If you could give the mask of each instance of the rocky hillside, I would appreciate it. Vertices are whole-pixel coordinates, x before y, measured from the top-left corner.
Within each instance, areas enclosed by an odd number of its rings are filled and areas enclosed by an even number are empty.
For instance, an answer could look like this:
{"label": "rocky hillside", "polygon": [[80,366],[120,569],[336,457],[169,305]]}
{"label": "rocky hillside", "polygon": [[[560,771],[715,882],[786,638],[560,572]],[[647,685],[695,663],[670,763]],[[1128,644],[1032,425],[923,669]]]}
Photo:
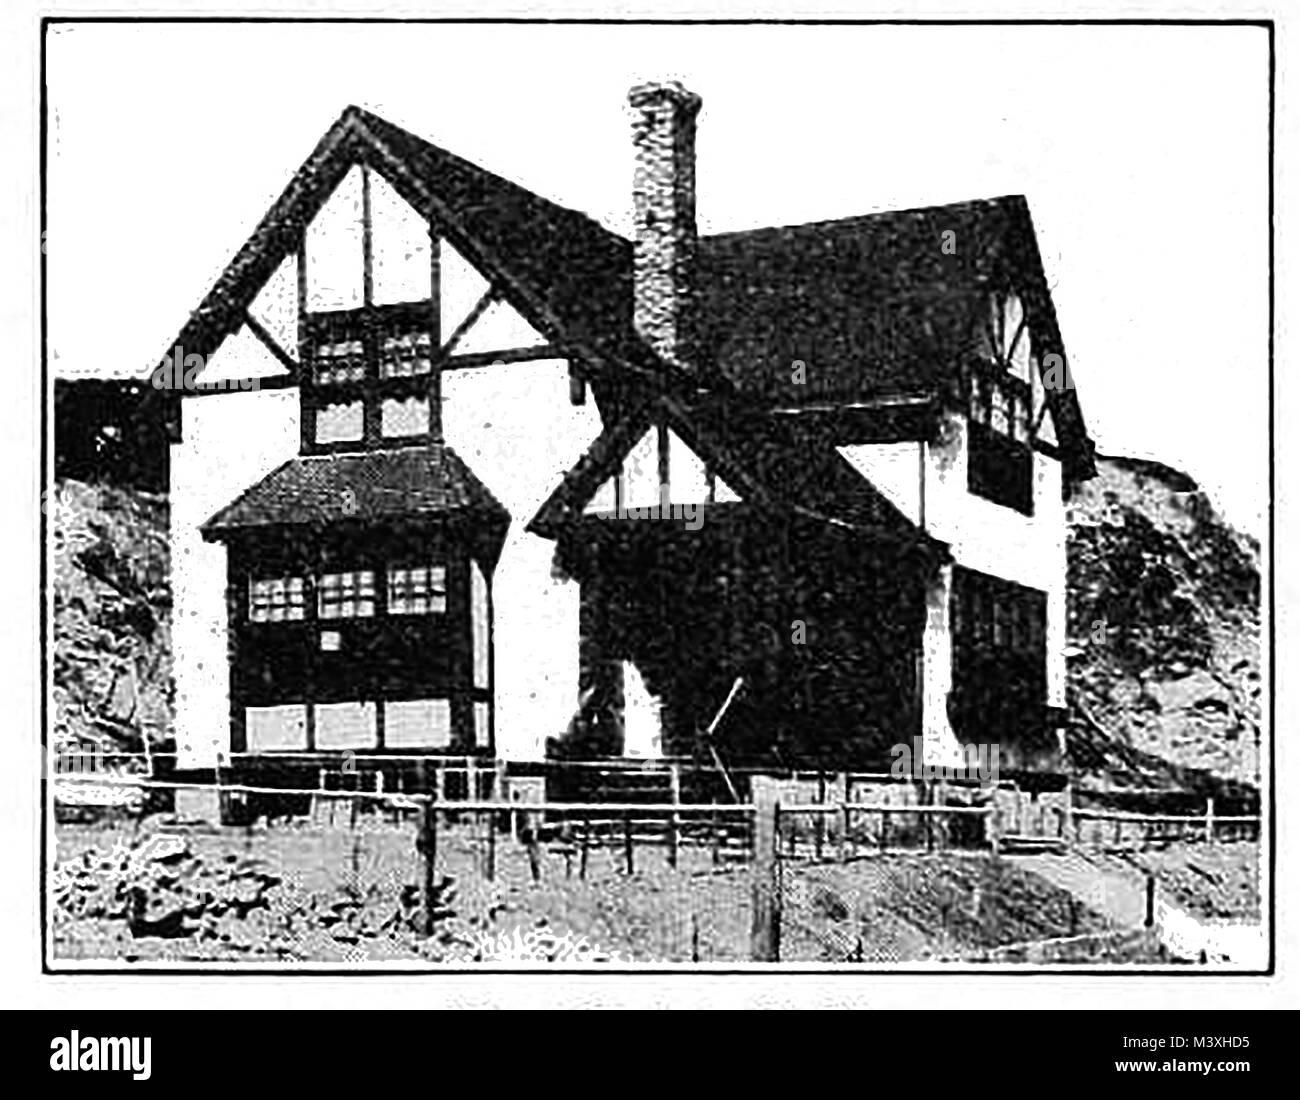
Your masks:
{"label": "rocky hillside", "polygon": [[146,737],[151,748],[162,747],[170,736],[172,697],[171,673],[168,508],[165,496],[103,484],[93,485],[66,478],[58,480],[49,498],[51,541],[50,574],[53,603],[51,647],[54,685],[53,738],[58,745],[100,745],[106,750],[141,751]]}
{"label": "rocky hillside", "polygon": [[1069,669],[1074,719],[1069,744],[1076,767],[1103,785],[1211,788],[1222,783],[1258,785],[1260,772],[1261,682],[1259,545],[1220,518],[1200,488],[1187,476],[1155,462],[1098,456],[1098,476],[1085,485],[1070,507],[1069,564],[1071,596]]}
{"label": "rocky hillside", "polygon": [[[1238,784],[1259,785],[1261,712],[1259,547],[1221,519],[1191,478],[1155,462],[1099,456],[1099,474],[1070,502],[1070,609],[1071,754],[1076,769],[1098,788],[1153,787],[1213,793]],[[172,703],[167,503],[163,495],[63,478],[51,496],[55,740],[139,749],[143,735],[157,748],[168,738]]]}

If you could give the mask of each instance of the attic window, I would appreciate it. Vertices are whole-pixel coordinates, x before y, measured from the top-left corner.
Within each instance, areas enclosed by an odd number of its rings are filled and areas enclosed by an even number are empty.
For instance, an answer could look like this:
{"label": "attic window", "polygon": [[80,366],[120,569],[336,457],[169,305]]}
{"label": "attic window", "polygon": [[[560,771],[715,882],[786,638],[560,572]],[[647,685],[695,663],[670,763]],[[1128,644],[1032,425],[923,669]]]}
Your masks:
{"label": "attic window", "polygon": [[363,342],[357,338],[318,345],[313,352],[315,378],[318,384],[326,385],[362,381],[365,375],[365,359]]}
{"label": "attic window", "polygon": [[423,436],[428,434],[430,426],[430,406],[427,398],[412,397],[402,401],[391,399],[384,400],[381,406],[381,430],[383,437],[396,438]]}
{"label": "attic window", "polygon": [[981,353],[983,357],[1014,377],[1026,382],[1030,380],[1032,364],[1031,335],[1026,311],[1018,295],[1009,291],[992,295],[981,336]]}
{"label": "attic window", "polygon": [[1029,444],[1030,389],[1029,384],[985,361],[972,364],[969,376],[968,489],[971,493],[1026,514],[1033,515],[1033,452]]}
{"label": "attic window", "polygon": [[381,377],[385,379],[430,374],[432,367],[430,334],[426,330],[385,336],[382,343],[380,366]]}
{"label": "attic window", "polygon": [[976,366],[972,371],[970,385],[969,415],[972,422],[1022,443],[1028,443],[1030,424],[1030,392],[1027,386],[1019,385],[1019,379],[1000,377],[994,372]]}
{"label": "attic window", "polygon": [[361,400],[349,403],[325,405],[316,411],[315,424],[315,440],[319,444],[359,441],[364,437],[364,406]]}

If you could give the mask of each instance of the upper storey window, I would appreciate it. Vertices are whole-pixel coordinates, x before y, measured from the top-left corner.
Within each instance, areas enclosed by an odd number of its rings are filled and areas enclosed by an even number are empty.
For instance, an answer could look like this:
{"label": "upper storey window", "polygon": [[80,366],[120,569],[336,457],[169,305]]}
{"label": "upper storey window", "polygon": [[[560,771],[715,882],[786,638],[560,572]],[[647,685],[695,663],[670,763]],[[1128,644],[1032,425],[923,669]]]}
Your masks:
{"label": "upper storey window", "polygon": [[1019,298],[1013,293],[993,294],[978,340],[979,352],[968,373],[969,425],[968,487],[970,492],[1028,515],[1033,514],[1033,453],[1030,443],[1032,390],[1030,380],[1033,361],[1026,314]]}
{"label": "upper storey window", "polygon": [[365,354],[363,341],[358,339],[346,339],[335,342],[325,340],[313,349],[313,355],[316,383],[326,385],[347,382],[361,382],[365,376]]}
{"label": "upper storey window", "polygon": [[434,413],[436,387],[428,302],[306,315],[304,319],[305,349],[309,366],[309,384],[303,388],[304,418],[312,421],[305,441],[307,450],[353,449],[432,440],[436,423]]}
{"label": "upper storey window", "polygon": [[[299,326],[301,371],[302,447],[306,453],[372,449],[437,441],[440,434],[440,362],[442,351],[438,264],[431,251],[427,221],[411,213],[394,215],[388,205],[406,206],[368,166],[360,165],[343,180],[310,227],[299,254]],[[421,259],[419,265],[390,286],[394,258],[404,253]],[[377,233],[388,243],[376,246]]]}

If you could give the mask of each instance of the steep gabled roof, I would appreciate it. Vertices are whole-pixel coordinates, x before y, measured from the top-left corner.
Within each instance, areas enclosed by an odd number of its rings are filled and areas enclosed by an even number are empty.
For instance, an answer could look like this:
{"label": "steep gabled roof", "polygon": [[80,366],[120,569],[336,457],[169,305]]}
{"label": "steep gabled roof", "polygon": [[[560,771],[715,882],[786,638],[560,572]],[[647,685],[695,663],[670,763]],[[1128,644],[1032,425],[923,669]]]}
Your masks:
{"label": "steep gabled roof", "polygon": [[[955,383],[956,367],[970,348],[981,304],[991,288],[1014,285],[1027,305],[1038,349],[1065,356],[1026,201],[1015,196],[819,223],[703,237],[698,246],[701,374],[751,408],[946,393]],[[697,412],[694,422],[703,435],[719,428],[692,395],[696,385],[664,362],[637,336],[632,323],[632,245],[585,215],[560,206],[355,107],[349,107],[318,144],[176,338],[167,355],[210,355],[242,322],[249,306],[285,258],[297,250],[307,226],[354,163],[376,168],[407,202],[430,217],[438,231],[500,288],[512,306],[579,368],[642,384],[644,395],[670,394]],[[1075,393],[1071,388],[1049,393],[1060,445],[1071,478],[1092,475],[1092,450]],[[719,449],[769,454],[778,442],[807,459],[818,449],[817,440],[751,419]],[[806,383],[791,385],[792,362],[804,361]],[[817,461],[824,465],[842,462],[826,442]],[[826,468],[827,484],[842,485],[837,468]],[[943,248],[948,231],[956,250]]]}
{"label": "steep gabled roof", "polygon": [[[742,391],[783,403],[835,398],[861,398],[932,385],[938,373],[954,368],[954,359],[970,338],[974,309],[1000,267],[1013,211],[1005,200],[991,200],[705,237],[699,243],[702,355]],[[791,382],[791,364],[798,359],[807,365],[806,381]],[[954,254],[944,253],[944,232],[953,232]]]}
{"label": "steep gabled roof", "polygon": [[364,162],[380,172],[399,194],[418,211],[431,215],[439,232],[504,291],[507,300],[550,341],[589,362],[620,356],[632,371],[648,368],[644,347],[637,347],[631,324],[631,244],[588,217],[547,200],[356,107],[349,107],[325,134],[176,337],[163,362],[169,362],[173,353],[211,355],[226,337],[242,325],[246,310],[285,258],[296,251],[309,224],[353,165]]}
{"label": "steep gabled roof", "polygon": [[[1026,201],[1019,195],[794,226],[762,229],[702,238],[699,243],[700,357],[741,393],[762,405],[781,406],[872,400],[901,394],[942,393],[954,386],[962,360],[971,353],[989,291],[1013,286],[1026,303],[1037,351],[1065,356]],[[1049,394],[1062,446],[1077,476],[1091,472],[1091,451],[1074,391]],[[792,368],[795,361],[805,364],[797,382]]]}
{"label": "steep gabled roof", "polygon": [[443,445],[400,447],[388,450],[297,457],[281,465],[204,523],[200,529],[207,540],[219,540],[238,530],[267,526],[286,527],[326,525],[342,522],[444,518],[456,515],[490,516],[506,524],[510,514],[450,447]]}

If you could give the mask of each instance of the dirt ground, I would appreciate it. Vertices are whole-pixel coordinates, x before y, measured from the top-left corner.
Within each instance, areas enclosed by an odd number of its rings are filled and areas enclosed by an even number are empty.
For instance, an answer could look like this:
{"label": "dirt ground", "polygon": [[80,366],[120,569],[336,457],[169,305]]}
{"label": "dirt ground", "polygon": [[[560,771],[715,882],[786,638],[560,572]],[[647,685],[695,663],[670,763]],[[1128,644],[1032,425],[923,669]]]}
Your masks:
{"label": "dirt ground", "polygon": [[[364,818],[355,830],[303,824],[184,830],[155,822],[57,826],[53,951],[58,960],[310,962],[494,964],[735,963],[749,961],[751,885],[749,868],[700,848],[683,847],[678,869],[669,868],[665,848],[637,844],[634,874],[626,874],[621,846],[592,851],[584,881],[578,855],[544,847],[540,881],[533,882],[526,847],[502,833],[496,839],[496,881],[487,881],[487,837],[464,823],[439,830],[436,877],[439,885],[435,936],[419,934],[415,826]],[[841,863],[784,863],[782,961],[891,963],[980,958],[990,949],[1023,942],[1107,931],[1106,921],[1039,877],[984,855],[890,853]]]}
{"label": "dirt ground", "polygon": [[1216,844],[1187,843],[1125,855],[1122,859],[1127,865],[1156,876],[1158,891],[1197,918],[1254,921],[1261,919],[1260,868],[1260,847],[1256,842],[1242,842]]}

